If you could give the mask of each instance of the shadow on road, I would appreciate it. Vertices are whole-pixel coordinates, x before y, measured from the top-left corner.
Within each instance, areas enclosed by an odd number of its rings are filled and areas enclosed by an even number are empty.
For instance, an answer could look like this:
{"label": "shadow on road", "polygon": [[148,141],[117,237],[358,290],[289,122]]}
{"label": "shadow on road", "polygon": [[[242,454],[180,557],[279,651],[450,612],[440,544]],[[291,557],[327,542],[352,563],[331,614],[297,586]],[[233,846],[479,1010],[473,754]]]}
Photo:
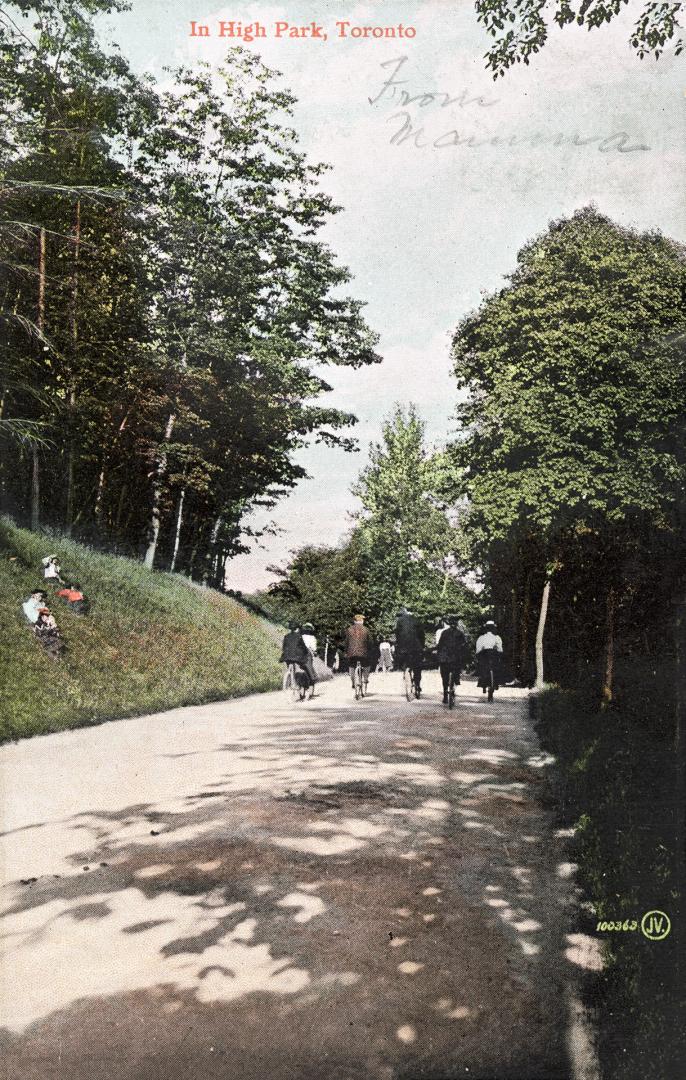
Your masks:
{"label": "shadow on road", "polygon": [[[572,938],[571,875],[545,803],[545,759],[532,736],[520,694],[486,707],[466,690],[453,713],[434,702],[400,703],[382,692],[357,706],[324,698],[296,707],[271,694],[268,712],[222,740],[155,752],[156,768],[184,777],[184,759],[198,757],[192,779],[204,781],[159,801],[110,809],[96,805],[59,823],[71,871],[11,883],[2,931],[13,988],[5,993],[2,1045],[8,1076],[172,1080],[177,1077],[285,1078],[436,1078],[464,1076],[495,1080],[555,1080],[569,1077],[567,994],[571,965],[593,967],[597,958],[584,940]],[[48,823],[22,827],[36,833],[51,831]]]}

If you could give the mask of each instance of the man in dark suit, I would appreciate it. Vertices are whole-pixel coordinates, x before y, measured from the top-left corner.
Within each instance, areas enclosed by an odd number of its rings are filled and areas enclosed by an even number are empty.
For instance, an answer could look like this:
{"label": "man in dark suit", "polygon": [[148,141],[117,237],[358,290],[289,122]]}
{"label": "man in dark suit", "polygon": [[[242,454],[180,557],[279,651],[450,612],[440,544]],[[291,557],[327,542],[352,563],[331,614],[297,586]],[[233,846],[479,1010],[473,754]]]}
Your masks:
{"label": "man in dark suit", "polygon": [[441,633],[436,650],[443,687],[443,703],[448,704],[449,682],[451,671],[453,675],[454,686],[459,684],[466,650],[466,641],[465,636],[458,624],[458,615],[448,615],[447,620],[448,625]]}
{"label": "man in dark suit", "polygon": [[411,669],[413,677],[416,697],[420,698],[423,653],[425,640],[425,634],[421,625],[413,614],[407,608],[403,608],[398,612],[395,630],[396,648],[395,658],[398,669],[403,670],[406,666]]}

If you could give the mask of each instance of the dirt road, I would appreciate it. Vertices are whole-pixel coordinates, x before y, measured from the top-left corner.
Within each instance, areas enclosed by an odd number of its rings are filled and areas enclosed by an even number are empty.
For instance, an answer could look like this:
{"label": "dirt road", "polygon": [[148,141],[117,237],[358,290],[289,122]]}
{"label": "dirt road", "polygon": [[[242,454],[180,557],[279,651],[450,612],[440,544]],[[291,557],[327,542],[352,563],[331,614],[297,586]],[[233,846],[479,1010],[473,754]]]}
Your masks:
{"label": "dirt road", "polygon": [[472,682],[462,686],[454,712],[442,709],[436,674],[425,674],[425,700],[406,703],[398,674],[374,676],[367,700],[354,704],[347,679],[340,677],[302,706],[272,694],[123,721],[1,748],[3,902],[0,1073],[11,1080],[215,1080],[443,1080],[592,1080],[596,1073],[587,1033],[576,1008],[578,974],[599,962],[590,940],[575,932],[573,869],[545,798],[548,758],[541,752],[528,717],[526,692],[505,689],[489,707]]}

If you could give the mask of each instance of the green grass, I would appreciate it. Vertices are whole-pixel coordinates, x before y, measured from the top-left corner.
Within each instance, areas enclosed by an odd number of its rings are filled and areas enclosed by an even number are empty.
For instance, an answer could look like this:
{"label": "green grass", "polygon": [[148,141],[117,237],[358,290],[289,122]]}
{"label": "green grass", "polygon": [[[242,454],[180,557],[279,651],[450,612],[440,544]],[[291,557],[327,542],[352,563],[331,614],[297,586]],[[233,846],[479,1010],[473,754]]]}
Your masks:
{"label": "green grass", "polygon": [[[0,742],[94,723],[273,689],[280,685],[279,654],[280,631],[215,591],[194,586],[181,576],[149,571],[131,559],[98,554],[74,542],[21,530],[5,519],[0,521]],[[78,618],[57,598],[49,602],[67,649],[64,658],[52,662],[36,641],[20,606],[36,587],[51,592],[50,583],[42,583],[41,557],[56,551],[65,577],[74,576],[91,602],[91,614]]]}

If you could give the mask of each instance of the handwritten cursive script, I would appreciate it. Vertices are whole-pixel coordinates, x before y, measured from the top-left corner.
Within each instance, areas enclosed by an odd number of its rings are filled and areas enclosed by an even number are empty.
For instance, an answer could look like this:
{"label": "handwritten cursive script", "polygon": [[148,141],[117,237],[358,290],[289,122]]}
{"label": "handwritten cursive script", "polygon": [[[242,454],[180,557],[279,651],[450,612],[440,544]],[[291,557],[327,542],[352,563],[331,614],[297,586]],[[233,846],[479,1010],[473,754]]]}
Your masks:
{"label": "handwritten cursive script", "polygon": [[401,108],[387,119],[396,124],[389,140],[391,145],[398,146],[408,144],[417,149],[435,151],[460,148],[474,149],[487,147],[507,150],[525,146],[532,148],[547,146],[555,148],[594,146],[601,153],[617,152],[622,154],[650,151],[650,146],[637,140],[626,131],[585,135],[575,132],[553,131],[516,132],[506,128],[490,132],[468,133],[456,127],[437,132],[428,132],[423,119],[409,109],[413,105],[417,110],[444,109],[450,106],[462,108],[473,106],[479,109],[491,109],[500,99],[488,99],[465,90],[456,95],[447,92],[422,90],[415,92],[408,89],[410,80],[398,77],[409,58],[402,56],[380,64],[382,68],[391,70],[374,96],[367,99],[371,106],[392,104]]}

